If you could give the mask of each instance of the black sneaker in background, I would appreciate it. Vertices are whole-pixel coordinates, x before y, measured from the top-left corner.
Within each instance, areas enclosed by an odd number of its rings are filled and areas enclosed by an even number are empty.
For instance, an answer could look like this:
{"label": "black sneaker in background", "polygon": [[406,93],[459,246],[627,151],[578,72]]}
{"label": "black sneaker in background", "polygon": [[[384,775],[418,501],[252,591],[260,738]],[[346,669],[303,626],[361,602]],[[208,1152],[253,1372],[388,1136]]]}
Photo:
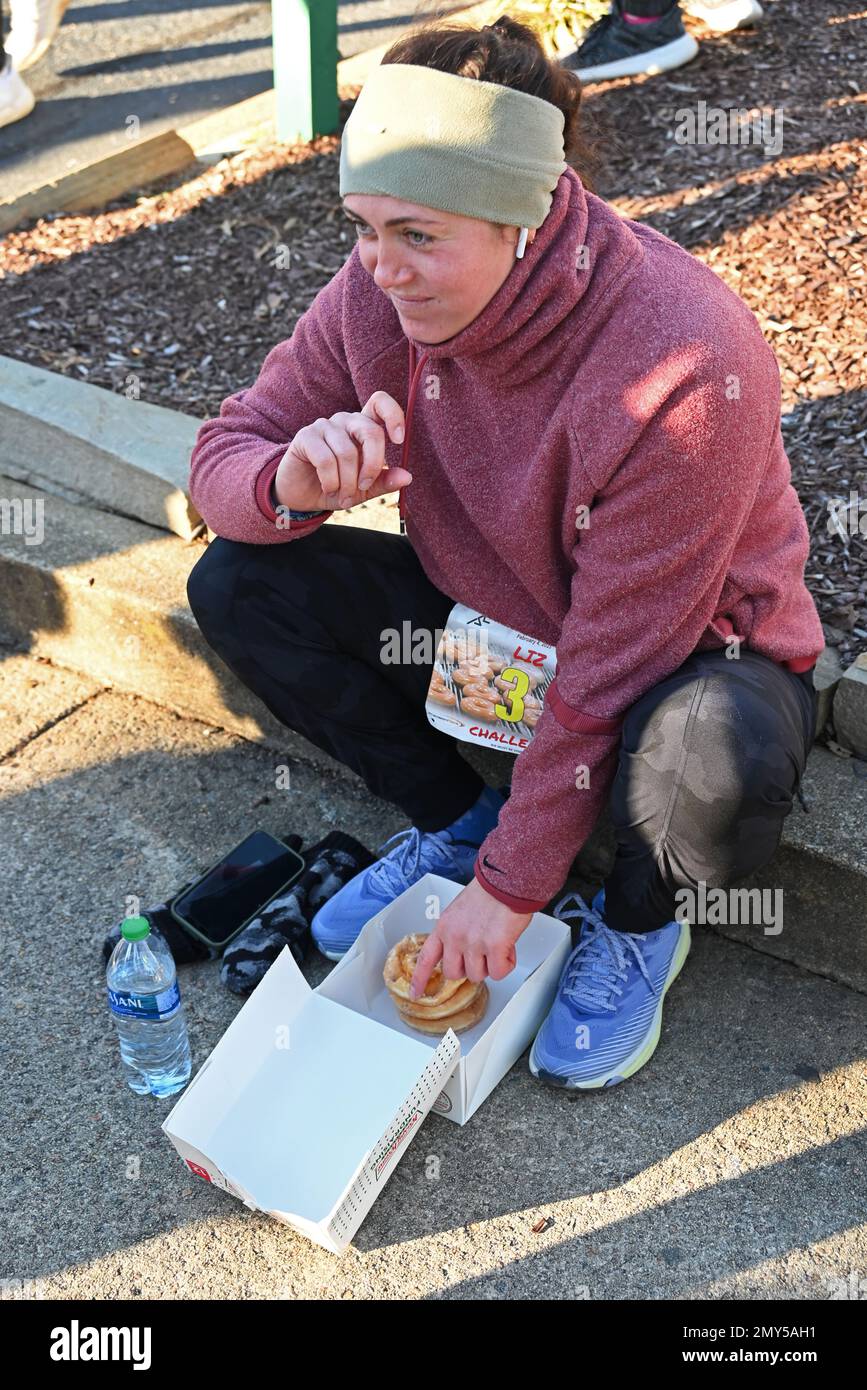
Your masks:
{"label": "black sneaker in background", "polygon": [[652,75],[676,68],[692,60],[698,52],[698,44],[684,29],[678,3],[674,3],[666,13],[649,23],[629,24],[623,18],[624,0],[612,0],[611,11],[591,26],[579,48],[572,54],[561,60],[563,66],[576,72],[583,82],[603,81],[623,76]]}

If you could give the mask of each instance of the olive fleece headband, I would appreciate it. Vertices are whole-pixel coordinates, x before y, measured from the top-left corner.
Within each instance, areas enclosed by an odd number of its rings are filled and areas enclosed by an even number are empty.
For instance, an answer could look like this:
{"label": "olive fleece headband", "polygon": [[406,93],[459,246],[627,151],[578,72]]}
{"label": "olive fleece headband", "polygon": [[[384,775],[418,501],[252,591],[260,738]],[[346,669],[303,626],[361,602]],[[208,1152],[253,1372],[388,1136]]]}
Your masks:
{"label": "olive fleece headband", "polygon": [[518,227],[539,228],[546,218],[558,180],[566,168],[563,137],[565,122],[561,109],[542,99],[504,86],[412,64],[389,63],[373,68],[344,127],[340,155],[340,194],[385,194],[448,212]]}

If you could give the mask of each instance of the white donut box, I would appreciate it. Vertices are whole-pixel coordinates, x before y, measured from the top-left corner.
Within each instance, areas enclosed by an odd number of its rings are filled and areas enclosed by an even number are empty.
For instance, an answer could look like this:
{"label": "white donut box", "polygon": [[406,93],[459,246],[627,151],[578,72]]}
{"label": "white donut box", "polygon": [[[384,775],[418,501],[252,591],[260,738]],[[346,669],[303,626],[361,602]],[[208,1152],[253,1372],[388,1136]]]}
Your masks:
{"label": "white donut box", "polygon": [[300,1232],[334,1253],[343,1253],[430,1111],[463,1126],[529,1045],[549,1009],[571,944],[569,924],[537,911],[516,945],[517,967],[503,981],[486,980],[491,997],[484,1018],[461,1035],[448,1030],[441,1039],[412,1031],[400,1018],[381,975],[389,948],[410,932],[427,932],[463,886],[429,873],[368,921],[351,949],[315,990],[309,985],[287,946],[254,990],[161,1125],[189,1171]]}

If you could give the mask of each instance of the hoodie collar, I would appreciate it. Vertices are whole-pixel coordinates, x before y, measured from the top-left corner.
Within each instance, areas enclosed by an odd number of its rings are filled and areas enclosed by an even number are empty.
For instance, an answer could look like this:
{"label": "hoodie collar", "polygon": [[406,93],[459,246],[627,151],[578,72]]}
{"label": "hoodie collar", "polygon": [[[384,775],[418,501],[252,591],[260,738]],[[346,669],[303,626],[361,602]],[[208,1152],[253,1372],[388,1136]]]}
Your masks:
{"label": "hoodie collar", "polygon": [[[516,259],[502,285],[479,314],[465,328],[442,343],[427,344],[408,336],[411,359],[421,354],[430,362],[446,358],[471,359],[472,367],[494,376],[510,375],[514,379],[533,375],[545,365],[545,359],[563,352],[558,329],[584,295],[590,283],[594,255],[583,256],[579,267],[579,248],[587,244],[589,215],[587,194],[578,175],[568,166],[557,181],[548,215],[521,260]],[[581,268],[589,259],[589,268]]]}

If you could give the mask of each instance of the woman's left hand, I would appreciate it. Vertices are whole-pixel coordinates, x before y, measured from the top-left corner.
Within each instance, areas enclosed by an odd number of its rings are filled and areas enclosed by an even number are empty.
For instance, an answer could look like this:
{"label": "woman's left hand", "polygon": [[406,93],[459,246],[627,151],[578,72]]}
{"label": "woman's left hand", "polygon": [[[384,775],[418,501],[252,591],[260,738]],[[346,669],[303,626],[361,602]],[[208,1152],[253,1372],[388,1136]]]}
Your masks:
{"label": "woman's left hand", "polygon": [[416,1000],[423,992],[434,968],[441,959],[443,975],[448,979],[466,978],[477,983],[488,977],[497,981],[509,974],[516,964],[515,942],[529,924],[534,914],[517,914],[491,895],[473,878],[452,901],[443,913],[420,953],[411,983],[411,997]]}

